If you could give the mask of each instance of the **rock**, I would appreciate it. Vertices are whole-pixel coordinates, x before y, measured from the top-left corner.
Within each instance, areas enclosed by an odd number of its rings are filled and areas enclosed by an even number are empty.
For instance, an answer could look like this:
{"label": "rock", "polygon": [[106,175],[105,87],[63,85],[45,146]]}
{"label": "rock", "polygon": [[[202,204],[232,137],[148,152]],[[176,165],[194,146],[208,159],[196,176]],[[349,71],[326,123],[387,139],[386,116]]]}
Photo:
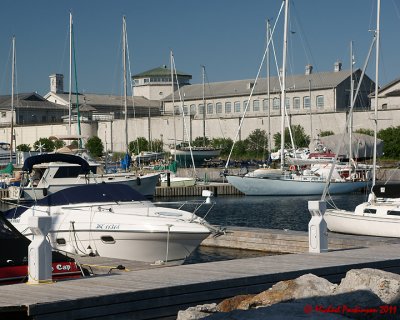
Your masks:
{"label": "rock", "polygon": [[204,318],[218,311],[217,308],[217,304],[215,303],[211,303],[213,304],[208,304],[200,305],[193,307],[189,307],[188,309],[181,311],[179,311],[177,316],[177,320],[195,320]]}
{"label": "rock", "polygon": [[[316,276],[312,274],[306,274],[294,280],[280,281],[268,290],[240,302],[236,309],[245,310],[259,306],[269,306],[284,301],[292,301],[290,300],[317,296],[324,296],[333,294],[334,291],[337,285],[331,283],[325,279]],[[223,303],[223,302],[217,306],[219,307]]]}
{"label": "rock", "polygon": [[[254,320],[297,319],[352,319],[400,319],[400,306],[396,306],[400,301],[400,275],[374,269],[365,268],[357,270],[350,270],[342,280],[339,286],[312,274],[306,274],[296,279],[278,282],[268,290],[256,295],[242,295],[227,299],[210,309],[193,309],[193,313],[185,318],[178,315],[178,320],[200,319],[205,317],[209,320],[246,320],[250,319]],[[394,308],[387,311],[384,307]]]}
{"label": "rock", "polygon": [[358,290],[367,290],[371,291],[375,294],[386,304],[392,304],[400,300],[400,275],[376,269],[365,268],[363,269],[350,270],[342,280],[336,291],[336,293],[350,292]]}
{"label": "rock", "polygon": [[228,312],[237,309],[239,309],[239,305],[245,300],[248,300],[255,296],[254,294],[252,295],[240,295],[230,298],[224,300],[220,303],[219,303],[217,307],[218,311],[223,312]]}

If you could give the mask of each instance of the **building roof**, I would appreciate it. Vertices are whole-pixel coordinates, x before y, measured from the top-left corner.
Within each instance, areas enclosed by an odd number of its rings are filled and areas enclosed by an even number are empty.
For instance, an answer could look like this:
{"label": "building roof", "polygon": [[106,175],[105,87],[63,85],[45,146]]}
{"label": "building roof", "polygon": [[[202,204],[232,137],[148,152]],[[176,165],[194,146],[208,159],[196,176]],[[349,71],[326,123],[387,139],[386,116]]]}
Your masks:
{"label": "building roof", "polygon": [[[135,79],[137,78],[152,77],[170,77],[171,75],[171,69],[170,69],[166,67],[168,66],[164,65],[159,67],[131,76]],[[176,75],[182,77],[186,77],[190,79],[192,79],[192,75],[187,74],[176,70]]]}
{"label": "building roof", "polygon": [[[19,108],[54,109],[67,109],[68,107],[50,102],[48,101],[38,94],[34,92],[29,93],[21,93],[14,95],[14,107]],[[11,95],[2,95],[0,98],[0,109],[10,109],[11,105]]]}
{"label": "building roof", "polygon": [[[287,92],[294,91],[308,91],[311,83],[311,90],[335,88],[350,76],[350,70],[345,71],[329,72],[312,73],[308,75],[304,74],[298,75],[290,75],[286,77],[286,82]],[[240,80],[210,83],[204,86],[205,88],[205,99],[236,96],[249,96],[254,85],[254,79],[246,80]],[[185,101],[202,99],[203,93],[203,84],[192,84],[181,88],[181,95],[185,96]],[[254,88],[253,95],[267,94],[267,78],[260,78]],[[276,76],[270,78],[270,93],[278,93],[281,91],[280,87],[279,78]],[[170,95],[163,100],[166,101],[172,101],[172,95]],[[179,93],[175,91],[175,100],[179,99]],[[353,73],[360,74],[361,72],[360,68]]]}

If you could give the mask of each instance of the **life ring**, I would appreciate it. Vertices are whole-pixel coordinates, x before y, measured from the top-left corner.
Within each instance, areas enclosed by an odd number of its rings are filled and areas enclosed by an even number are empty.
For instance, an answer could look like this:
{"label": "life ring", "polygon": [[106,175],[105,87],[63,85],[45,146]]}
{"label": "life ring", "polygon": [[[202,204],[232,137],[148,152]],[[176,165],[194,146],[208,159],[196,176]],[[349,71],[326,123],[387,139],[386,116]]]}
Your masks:
{"label": "life ring", "polygon": [[296,171],[296,166],[295,165],[291,165],[289,168],[290,171]]}

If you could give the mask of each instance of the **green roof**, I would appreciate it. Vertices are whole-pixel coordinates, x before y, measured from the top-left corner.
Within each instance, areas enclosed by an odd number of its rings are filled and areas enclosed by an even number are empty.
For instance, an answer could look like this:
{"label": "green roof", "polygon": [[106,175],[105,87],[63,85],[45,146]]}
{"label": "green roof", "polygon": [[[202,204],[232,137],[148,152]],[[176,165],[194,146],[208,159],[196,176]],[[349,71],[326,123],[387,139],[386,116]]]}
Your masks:
{"label": "green roof", "polygon": [[[132,76],[134,77],[132,78],[154,77],[163,77],[170,76],[171,74],[171,69],[170,69],[166,67],[168,66],[164,65],[159,67],[140,73]],[[178,76],[184,77],[188,77],[190,80],[192,77],[192,76],[188,74],[179,71],[175,71]]]}

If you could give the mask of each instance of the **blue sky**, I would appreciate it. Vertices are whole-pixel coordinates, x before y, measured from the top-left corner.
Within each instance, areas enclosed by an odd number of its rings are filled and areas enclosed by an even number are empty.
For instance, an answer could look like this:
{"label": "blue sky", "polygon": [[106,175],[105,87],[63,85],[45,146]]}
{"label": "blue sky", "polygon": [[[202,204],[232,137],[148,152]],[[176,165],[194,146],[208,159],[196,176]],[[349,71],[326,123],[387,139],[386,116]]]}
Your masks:
{"label": "blue sky", "polygon": [[[53,73],[64,73],[66,87],[68,82],[69,58],[68,37],[69,12],[73,12],[79,92],[121,94],[122,69],[121,64],[121,40],[122,16],[126,15],[132,74],[139,73],[164,64],[169,65],[169,51],[173,50],[177,69],[193,75],[192,83],[201,83],[201,65],[205,65],[209,82],[255,78],[264,52],[266,20],[271,18],[275,23],[281,4],[280,0],[200,0],[147,0],[143,1],[121,0],[36,0],[2,0],[0,14],[0,94],[9,94],[11,90],[11,38],[16,35],[17,61],[17,93],[36,91],[43,95],[49,91],[49,75]],[[315,71],[331,71],[336,60],[342,61],[344,69],[349,69],[350,41],[354,41],[355,67],[362,68],[373,36],[369,29],[375,29],[376,19],[376,0],[292,0],[290,25],[288,73],[302,74],[306,64],[312,64]],[[400,43],[398,35],[400,28],[400,4],[398,0],[382,0],[381,17],[381,48],[380,85],[400,77]],[[274,38],[278,61],[281,65],[283,15],[278,21]],[[375,77],[374,56],[367,73],[371,78]]]}

